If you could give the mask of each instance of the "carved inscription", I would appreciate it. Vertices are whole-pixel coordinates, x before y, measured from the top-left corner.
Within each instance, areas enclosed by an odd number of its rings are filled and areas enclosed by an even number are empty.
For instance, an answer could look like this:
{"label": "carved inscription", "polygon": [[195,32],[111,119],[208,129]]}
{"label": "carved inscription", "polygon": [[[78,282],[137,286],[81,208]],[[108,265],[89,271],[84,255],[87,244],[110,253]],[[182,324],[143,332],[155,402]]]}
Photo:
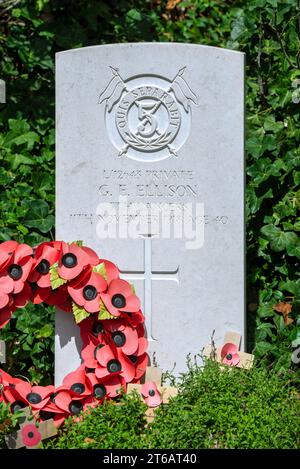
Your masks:
{"label": "carved inscription", "polygon": [[188,137],[190,125],[191,104],[197,105],[198,101],[197,97],[184,77],[186,67],[181,68],[172,80],[160,76],[144,75],[123,79],[117,68],[111,67],[112,78],[99,97],[99,104],[105,103],[105,114],[108,133],[111,141],[119,151],[119,156],[126,156],[135,160],[153,162],[172,156],[178,157],[178,151]]}

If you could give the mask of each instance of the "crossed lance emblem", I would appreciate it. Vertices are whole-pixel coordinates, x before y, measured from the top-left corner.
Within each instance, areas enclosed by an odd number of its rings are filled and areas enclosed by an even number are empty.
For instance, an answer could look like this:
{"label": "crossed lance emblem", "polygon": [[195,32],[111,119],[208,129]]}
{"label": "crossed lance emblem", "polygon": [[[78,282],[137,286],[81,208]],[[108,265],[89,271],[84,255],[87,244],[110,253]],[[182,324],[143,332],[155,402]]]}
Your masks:
{"label": "crossed lance emblem", "polygon": [[180,138],[182,120],[190,114],[191,104],[198,105],[197,95],[192,91],[184,77],[186,67],[181,68],[171,81],[165,78],[159,78],[158,82],[149,76],[145,75],[140,85],[133,77],[124,81],[116,68],[110,67],[113,76],[99,98],[99,104],[105,103],[105,112],[109,115],[114,114],[114,122],[123,145],[117,144],[113,140],[113,144],[119,148],[119,156],[127,155],[130,150],[147,153],[158,153],[167,148],[169,155],[177,156],[177,151],[186,138]]}

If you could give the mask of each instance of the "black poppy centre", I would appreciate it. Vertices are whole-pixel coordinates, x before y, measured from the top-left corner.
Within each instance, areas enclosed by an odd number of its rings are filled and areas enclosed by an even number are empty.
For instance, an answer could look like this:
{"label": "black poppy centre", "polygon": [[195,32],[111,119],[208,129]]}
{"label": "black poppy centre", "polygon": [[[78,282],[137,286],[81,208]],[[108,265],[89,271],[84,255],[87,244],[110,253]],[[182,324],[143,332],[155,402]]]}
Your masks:
{"label": "black poppy centre", "polygon": [[13,264],[9,267],[8,272],[9,276],[14,280],[18,280],[22,277],[23,273],[22,267],[16,264]]}
{"label": "black poppy centre", "polygon": [[122,370],[121,364],[118,360],[114,359],[112,360],[110,360],[107,365],[107,368],[110,373],[116,373],[121,371],[121,368]]}
{"label": "black poppy centre", "polygon": [[124,333],[120,331],[117,331],[113,333],[112,336],[113,341],[117,348],[118,347],[123,347],[126,342],[126,337]]}
{"label": "black poppy centre", "polygon": [[42,419],[42,420],[46,420],[53,419],[55,415],[55,413],[54,412],[50,412],[42,410],[39,413],[39,414]]}
{"label": "black poppy centre", "polygon": [[77,258],[74,254],[70,253],[66,253],[68,254],[63,255],[62,260],[62,264],[67,268],[72,268],[76,266],[77,264]]}
{"label": "black poppy centre", "polygon": [[16,402],[12,403],[11,407],[11,411],[13,414],[17,412],[26,407],[26,404],[24,402],[20,401],[14,401]]}
{"label": "black poppy centre", "polygon": [[126,306],[126,302],[125,297],[121,294],[115,294],[112,298],[112,305],[118,309],[123,308]]}
{"label": "black poppy centre", "polygon": [[103,399],[105,397],[106,393],[106,389],[104,385],[102,384],[97,384],[93,386],[94,397],[98,399]]}
{"label": "black poppy centre", "polygon": [[129,358],[133,364],[136,364],[138,360],[138,357],[135,355],[130,355]]}
{"label": "black poppy centre", "polygon": [[150,389],[149,392],[149,396],[153,397],[155,394],[155,390],[154,389]]}
{"label": "black poppy centre", "polygon": [[83,406],[81,402],[79,401],[71,401],[69,405],[69,410],[71,414],[76,415],[80,413],[83,409]]}
{"label": "black poppy centre", "polygon": [[53,403],[55,403],[55,399],[58,394],[58,392],[56,392],[50,395],[50,401]]}
{"label": "black poppy centre", "polygon": [[232,358],[232,354],[228,353],[226,356],[227,361],[228,360],[231,360]]}
{"label": "black poppy centre", "polygon": [[36,269],[41,275],[45,275],[49,273],[50,268],[50,264],[48,260],[44,259],[37,265]]}
{"label": "black poppy centre", "polygon": [[98,336],[98,334],[103,332],[103,327],[102,323],[96,323],[93,325],[92,332],[94,336]]}
{"label": "black poppy centre", "polygon": [[77,394],[81,394],[84,393],[85,389],[85,387],[83,383],[75,383],[73,384],[72,384],[71,388],[70,388],[73,392]]}
{"label": "black poppy centre", "polygon": [[97,291],[95,287],[91,285],[88,285],[84,287],[83,291],[83,295],[85,299],[85,300],[90,301],[94,300],[97,296]]}
{"label": "black poppy centre", "polygon": [[32,392],[28,394],[27,394],[26,398],[29,403],[34,404],[38,404],[42,401],[42,397],[37,393]]}

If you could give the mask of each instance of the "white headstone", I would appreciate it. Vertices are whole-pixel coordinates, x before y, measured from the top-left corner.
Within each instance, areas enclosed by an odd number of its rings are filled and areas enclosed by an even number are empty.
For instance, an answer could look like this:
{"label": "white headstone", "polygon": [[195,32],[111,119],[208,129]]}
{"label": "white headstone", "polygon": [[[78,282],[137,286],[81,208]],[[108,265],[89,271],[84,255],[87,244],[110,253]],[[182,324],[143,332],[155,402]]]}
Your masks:
{"label": "white headstone", "polygon": [[[133,282],[143,303],[150,346],[150,358],[154,353],[159,366],[165,370],[175,368],[176,373],[185,370],[187,353],[196,354],[208,343],[214,329],[216,342],[221,342],[227,329],[244,335],[244,55],[238,52],[206,46],[164,43],[145,43],[97,46],[58,53],[56,62],[57,166],[56,238],[68,241],[81,239],[101,256],[116,263],[125,277]],[[60,383],[64,375],[79,364],[80,339],[71,315],[58,312],[56,328],[56,383]]]}

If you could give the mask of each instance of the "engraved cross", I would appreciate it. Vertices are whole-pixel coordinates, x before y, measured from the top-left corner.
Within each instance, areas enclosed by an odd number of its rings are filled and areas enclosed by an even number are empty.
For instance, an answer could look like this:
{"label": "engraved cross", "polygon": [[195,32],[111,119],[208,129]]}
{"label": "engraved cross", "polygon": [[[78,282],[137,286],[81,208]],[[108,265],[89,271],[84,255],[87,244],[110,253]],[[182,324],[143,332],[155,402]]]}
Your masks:
{"label": "engraved cross", "polygon": [[153,337],[152,328],[152,281],[174,281],[179,285],[179,265],[174,271],[154,271],[152,267],[152,239],[153,235],[149,234],[145,235],[142,235],[144,239],[144,260],[145,266],[142,271],[121,271],[122,278],[129,280],[144,280],[144,306],[143,311],[145,315],[145,322],[148,340],[151,341],[158,340]]}

